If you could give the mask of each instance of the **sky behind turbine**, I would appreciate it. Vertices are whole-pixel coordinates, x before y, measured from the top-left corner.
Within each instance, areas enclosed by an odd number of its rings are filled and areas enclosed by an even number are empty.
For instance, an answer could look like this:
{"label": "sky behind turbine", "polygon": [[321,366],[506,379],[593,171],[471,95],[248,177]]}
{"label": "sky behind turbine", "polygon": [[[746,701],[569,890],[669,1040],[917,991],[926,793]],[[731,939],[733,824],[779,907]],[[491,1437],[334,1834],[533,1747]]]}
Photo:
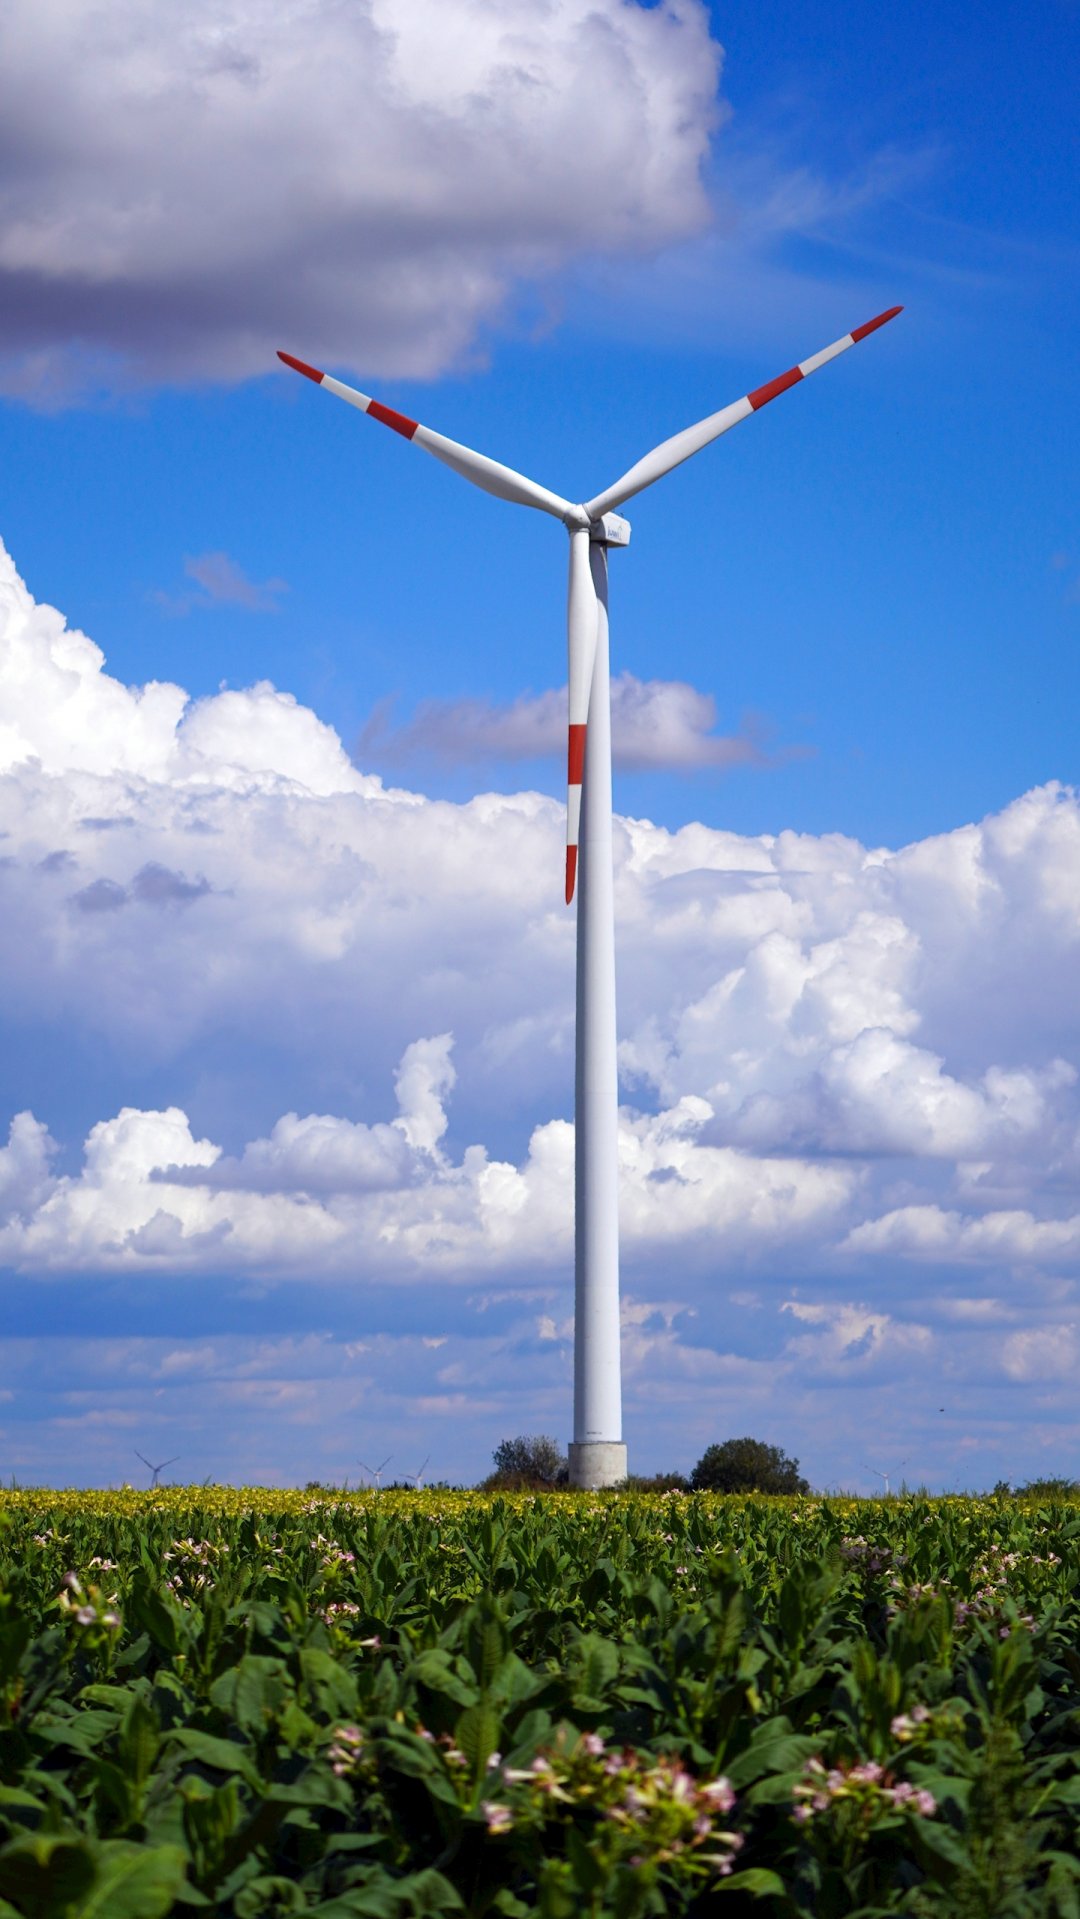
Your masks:
{"label": "sky behind turbine", "polygon": [[0,449],[0,979],[0,1254],[9,1309],[0,1462],[23,1478],[118,1479],[159,1443],[193,1478],[342,1476],[384,1436],[404,1472],[434,1448],[447,1474],[475,1477],[510,1430],[568,1430],[573,920],[561,907],[565,545],[556,525],[485,498],[276,365],[279,344],[576,499],[596,491],[656,442],[899,301],[903,317],[629,505],[633,544],[612,559],[628,1434],[634,1466],[688,1465],[711,1439],[747,1429],[796,1451],[814,1482],[872,1486],[874,1466],[949,1487],[1074,1466],[1080,1212],[1078,766],[1077,243],[1072,162],[1075,6],[1002,7],[973,34],[969,8],[916,5],[886,23],[846,4],[814,13],[627,1],[376,0],[351,9],[14,6],[0,24]]}

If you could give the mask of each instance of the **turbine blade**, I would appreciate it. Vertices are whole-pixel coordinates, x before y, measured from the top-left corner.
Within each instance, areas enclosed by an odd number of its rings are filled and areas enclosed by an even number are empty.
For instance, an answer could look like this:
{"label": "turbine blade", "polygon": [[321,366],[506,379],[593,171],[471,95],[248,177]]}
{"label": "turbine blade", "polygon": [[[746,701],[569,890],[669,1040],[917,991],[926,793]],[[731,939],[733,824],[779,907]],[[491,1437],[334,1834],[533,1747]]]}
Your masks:
{"label": "turbine blade", "polygon": [[574,511],[571,503],[512,469],[442,435],[279,349],[278,357],[285,364],[414,443],[482,490],[504,500],[542,510],[561,520]]}
{"label": "turbine blade", "polygon": [[590,561],[590,536],[588,528],[575,528],[571,532],[568,602],[568,746],[567,827],[565,901],[570,905],[575,891],[587,724],[597,640],[597,602]]}
{"label": "turbine blade", "polygon": [[666,440],[638,461],[621,478],[584,506],[591,520],[619,506],[681,464],[725,432],[898,315],[903,309],[897,305],[857,328],[829,346],[744,397]]}

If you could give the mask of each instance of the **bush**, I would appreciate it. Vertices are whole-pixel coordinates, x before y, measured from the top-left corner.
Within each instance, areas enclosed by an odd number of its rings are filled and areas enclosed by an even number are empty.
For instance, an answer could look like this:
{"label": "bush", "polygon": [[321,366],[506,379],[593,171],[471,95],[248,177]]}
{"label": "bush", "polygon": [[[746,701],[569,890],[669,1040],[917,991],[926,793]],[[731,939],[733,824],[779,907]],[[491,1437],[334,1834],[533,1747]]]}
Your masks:
{"label": "bush", "polygon": [[1065,1476],[1050,1476],[1035,1479],[1016,1489],[1016,1497],[1046,1501],[1074,1501],[1080,1493],[1080,1483]]}
{"label": "bush", "polygon": [[567,1476],[568,1462],[555,1440],[547,1435],[533,1436],[520,1435],[515,1438],[502,1441],[493,1452],[495,1471],[485,1483],[488,1488],[524,1489],[554,1485]]}
{"label": "bush", "polygon": [[629,1475],[624,1483],[623,1491],[659,1493],[672,1491],[686,1493],[691,1490],[690,1481],[685,1475],[676,1471],[661,1471],[650,1476],[638,1475]]}
{"label": "bush", "polygon": [[716,1491],[730,1493],[758,1492],[767,1494],[792,1495],[809,1493],[808,1481],[799,1476],[797,1459],[791,1459],[779,1448],[748,1437],[729,1440],[709,1447],[692,1471],[690,1484],[695,1491]]}

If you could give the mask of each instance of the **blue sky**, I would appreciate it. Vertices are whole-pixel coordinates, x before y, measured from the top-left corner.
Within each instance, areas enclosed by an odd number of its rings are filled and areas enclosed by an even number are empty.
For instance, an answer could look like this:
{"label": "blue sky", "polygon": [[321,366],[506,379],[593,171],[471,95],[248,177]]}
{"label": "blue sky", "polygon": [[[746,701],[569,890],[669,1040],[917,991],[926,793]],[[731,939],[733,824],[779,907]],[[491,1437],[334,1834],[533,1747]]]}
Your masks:
{"label": "blue sky", "polygon": [[[595,491],[650,445],[899,301],[902,317],[631,505],[632,548],[612,561],[613,666],[628,675],[616,804],[628,818],[620,926],[627,1150],[664,1177],[663,1116],[696,1099],[681,1226],[628,1201],[628,1440],[642,1467],[679,1462],[736,1426],[796,1450],[817,1484],[872,1482],[857,1436],[871,1418],[916,1475],[941,1486],[1073,1464],[1076,1424],[1043,1375],[1076,1336],[1071,1221],[1077,1175],[1074,804],[1080,625],[1074,70],[1077,7],[772,8],[579,4],[504,9],[514,57],[543,75],[544,112],[506,79],[469,0],[443,10],[439,58],[430,0],[377,4],[364,112],[326,77],[365,53],[366,8],[294,60],[289,10],[157,16],[138,65],[107,45],[85,61],[50,9],[14,11],[0,38],[18,139],[0,209],[0,534],[30,593],[8,616],[37,648],[0,685],[16,723],[3,825],[12,843],[0,1122],[30,1112],[55,1144],[6,1149],[11,1355],[0,1454],[20,1476],[119,1478],[140,1438],[183,1453],[194,1477],[344,1471],[378,1431],[473,1478],[510,1423],[565,1431],[568,1273],[544,1248],[559,1216],[559,1162],[568,1110],[570,924],[558,916],[557,805],[474,796],[560,793],[559,757],[524,755],[564,677],[562,534],[547,520],[495,504],[276,365],[280,344],[575,497]],[[265,1218],[203,1193],[178,1235],[113,1200],[172,1164],[109,1133],[95,1230],[83,1140],[121,1112],[181,1113],[233,1163],[290,1113],[323,1115],[349,1165],[304,1187],[294,1139],[256,1156]],[[134,708],[95,690],[55,737],[49,716],[63,689],[43,601],[96,642],[119,689],[169,681],[193,696],[183,750],[133,742]],[[457,1260],[435,1252],[407,1277],[378,1251],[429,1194],[470,1212]],[[513,1252],[466,1167],[475,1143],[518,1178],[537,1219]],[[299,1274],[290,1205],[347,1217],[353,1283],[332,1251]],[[741,910],[722,876],[768,861],[784,907]],[[427,803],[398,802],[400,845],[370,775]],[[261,679],[296,698],[288,711],[243,693]],[[75,820],[106,818],[91,860]],[[739,1228],[773,1192],[770,1229]],[[127,5],[107,10],[122,49]]]}

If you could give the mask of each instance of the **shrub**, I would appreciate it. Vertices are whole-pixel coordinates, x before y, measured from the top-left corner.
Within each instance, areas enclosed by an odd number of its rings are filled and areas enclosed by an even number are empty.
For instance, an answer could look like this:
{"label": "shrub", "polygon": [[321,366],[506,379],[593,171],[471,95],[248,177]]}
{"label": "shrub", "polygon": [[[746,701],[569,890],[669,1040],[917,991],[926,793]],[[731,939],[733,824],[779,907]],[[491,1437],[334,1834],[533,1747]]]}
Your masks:
{"label": "shrub", "polygon": [[639,1475],[629,1475],[624,1483],[625,1491],[659,1493],[674,1491],[687,1493],[691,1490],[690,1480],[682,1473],[675,1471],[661,1471],[649,1476]]}
{"label": "shrub", "polygon": [[485,1483],[488,1487],[518,1488],[523,1489],[534,1486],[552,1486],[567,1475],[567,1459],[554,1439],[546,1435],[532,1436],[519,1435],[515,1438],[502,1441],[494,1450],[493,1457],[495,1472]]}
{"label": "shrub", "polygon": [[745,1436],[709,1446],[693,1470],[690,1483],[694,1490],[739,1493],[757,1492],[784,1495],[806,1494],[809,1490],[808,1482],[798,1474],[798,1459],[791,1459],[779,1448]]}

